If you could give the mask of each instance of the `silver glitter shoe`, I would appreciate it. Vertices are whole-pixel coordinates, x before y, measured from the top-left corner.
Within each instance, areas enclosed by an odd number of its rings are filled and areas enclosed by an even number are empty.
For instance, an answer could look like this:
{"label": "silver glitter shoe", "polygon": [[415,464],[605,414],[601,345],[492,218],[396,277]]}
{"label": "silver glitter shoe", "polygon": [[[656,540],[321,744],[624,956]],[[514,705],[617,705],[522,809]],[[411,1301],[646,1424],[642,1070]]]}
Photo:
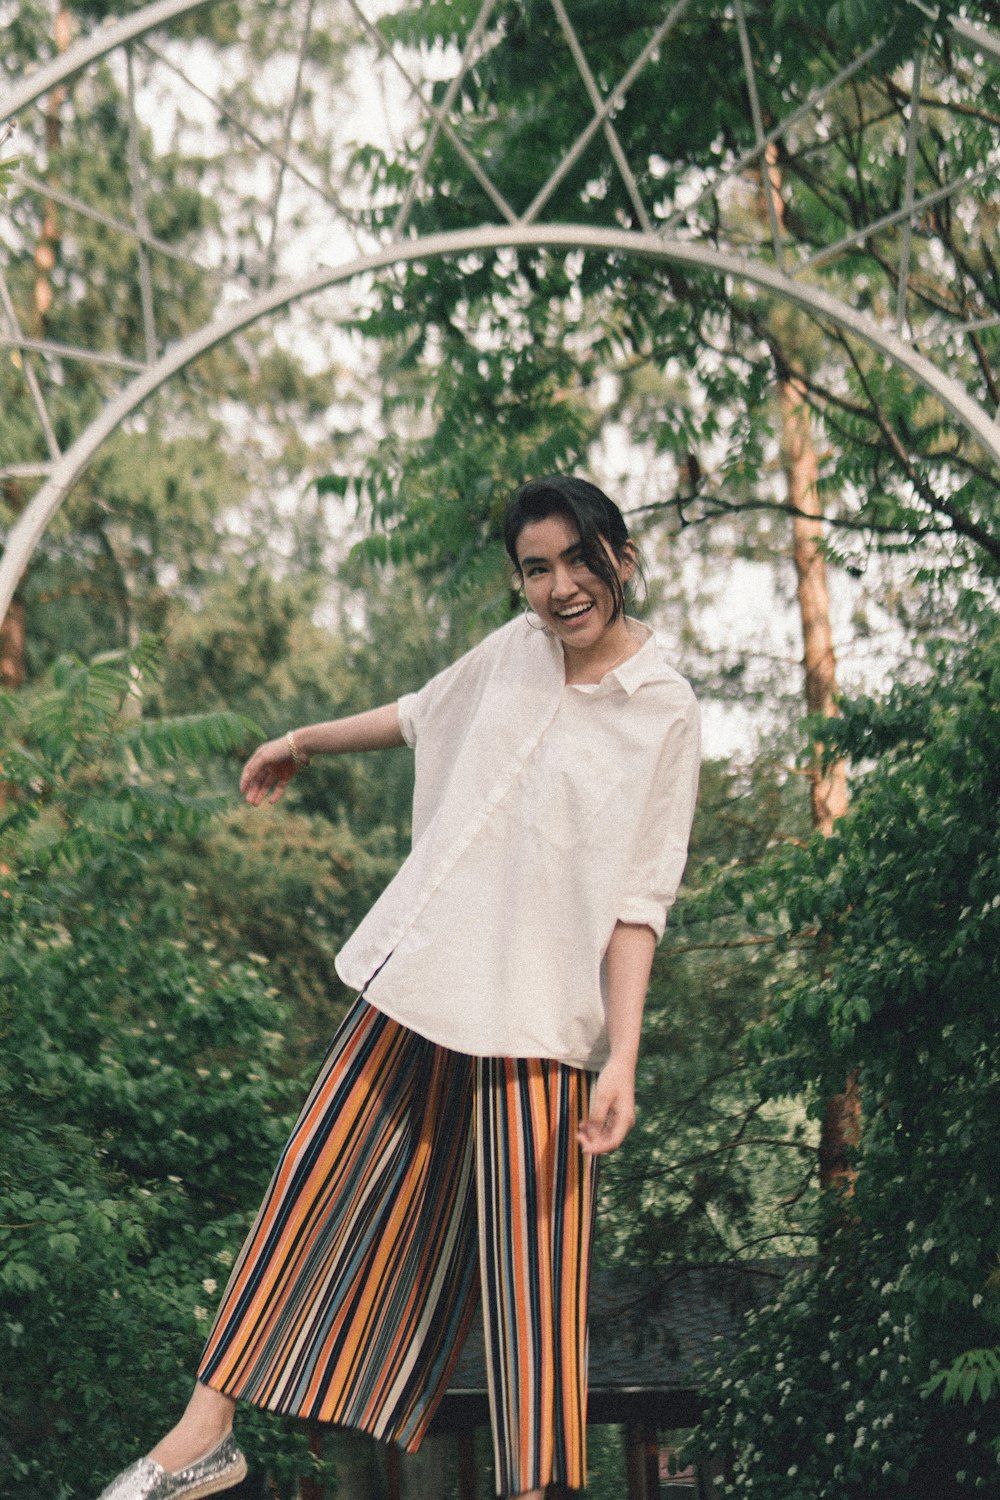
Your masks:
{"label": "silver glitter shoe", "polygon": [[171,1473],[148,1457],[141,1458],[120,1474],[104,1490],[98,1500],[198,1500],[234,1486],[245,1478],[247,1471],[246,1460],[231,1433],[222,1443],[203,1457],[176,1473]]}

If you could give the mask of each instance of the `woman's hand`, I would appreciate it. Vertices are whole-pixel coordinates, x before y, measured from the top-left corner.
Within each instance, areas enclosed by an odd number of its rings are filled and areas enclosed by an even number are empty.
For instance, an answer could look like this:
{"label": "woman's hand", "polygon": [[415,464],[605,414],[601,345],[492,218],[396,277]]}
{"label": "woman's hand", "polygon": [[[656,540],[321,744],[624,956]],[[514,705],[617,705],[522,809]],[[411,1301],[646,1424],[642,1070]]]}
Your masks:
{"label": "woman's hand", "polygon": [[578,1141],[584,1152],[595,1155],[606,1154],[617,1148],[635,1123],[634,1064],[617,1060],[612,1056],[601,1071],[592,1089],[589,1116],[578,1130]]}
{"label": "woman's hand", "polygon": [[635,1123],[635,1075],[638,1057],[643,1008],[657,936],[649,926],[618,921],[614,929],[606,951],[607,999],[607,1019],[610,1054],[592,1089],[589,1116],[578,1131],[579,1145],[588,1154],[605,1154],[617,1148]]}
{"label": "woman's hand", "polygon": [[[289,734],[261,745],[248,760],[243,770],[240,783],[241,793],[251,805],[257,806],[266,799],[273,803],[278,801],[298,769],[304,768],[314,756],[401,747],[405,742],[400,723],[397,702],[340,719],[298,727]],[[291,754],[293,738],[298,760]]]}
{"label": "woman's hand", "polygon": [[297,767],[292,757],[286,736],[264,743],[250,756],[243,769],[240,782],[240,791],[250,805],[258,806],[266,799],[273,803],[279,800],[285,788],[295,774]]}

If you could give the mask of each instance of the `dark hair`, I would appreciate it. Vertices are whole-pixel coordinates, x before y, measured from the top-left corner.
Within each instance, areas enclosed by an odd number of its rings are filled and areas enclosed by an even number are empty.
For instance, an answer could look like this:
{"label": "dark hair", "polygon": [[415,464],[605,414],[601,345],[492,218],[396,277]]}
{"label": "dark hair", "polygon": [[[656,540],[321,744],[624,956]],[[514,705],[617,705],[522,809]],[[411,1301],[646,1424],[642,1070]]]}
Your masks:
{"label": "dark hair", "polygon": [[505,511],[503,533],[506,550],[514,566],[521,572],[516,549],[517,540],[526,525],[559,514],[570,520],[579,532],[582,558],[589,569],[610,591],[613,601],[612,622],[625,610],[625,597],[621,581],[611,564],[601,538],[605,539],[618,561],[624,561],[627,551],[633,551],[627,526],[619,509],[602,490],[588,481],[575,476],[557,474],[526,482],[510,498]]}

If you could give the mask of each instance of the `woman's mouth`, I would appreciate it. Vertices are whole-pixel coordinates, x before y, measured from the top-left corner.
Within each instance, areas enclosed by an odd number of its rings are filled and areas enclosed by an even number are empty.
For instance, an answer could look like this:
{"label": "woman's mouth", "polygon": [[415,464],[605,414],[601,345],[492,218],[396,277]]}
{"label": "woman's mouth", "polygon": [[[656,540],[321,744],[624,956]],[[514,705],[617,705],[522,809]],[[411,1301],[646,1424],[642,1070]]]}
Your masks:
{"label": "woman's mouth", "polygon": [[572,623],[582,618],[592,610],[594,606],[592,601],[586,602],[553,611],[556,618],[567,623]]}

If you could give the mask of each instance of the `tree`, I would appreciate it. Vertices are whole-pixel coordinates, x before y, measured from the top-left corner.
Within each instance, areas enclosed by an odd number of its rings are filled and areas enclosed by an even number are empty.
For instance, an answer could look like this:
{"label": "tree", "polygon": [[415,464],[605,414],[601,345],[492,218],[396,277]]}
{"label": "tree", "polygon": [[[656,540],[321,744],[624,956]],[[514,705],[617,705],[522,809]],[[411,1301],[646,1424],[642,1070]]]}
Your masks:
{"label": "tree", "polygon": [[[428,396],[412,375],[423,364],[433,382],[431,431],[412,451],[381,456],[362,478],[363,499],[397,551],[433,551],[452,563],[494,538],[499,492],[522,476],[582,460],[601,417],[592,398],[596,375],[648,365],[677,377],[642,413],[635,432],[673,462],[673,492],[655,503],[684,526],[785,511],[769,477],[774,420],[768,392],[792,379],[817,424],[833,557],[862,569],[873,545],[934,541],[928,556],[959,568],[972,557],[991,569],[998,561],[994,476],[973,443],[898,374],[815,318],[770,306],[762,296],[698,271],[634,265],[623,259],[505,252],[434,269],[414,265],[394,281],[369,330],[396,341],[400,399]],[[783,204],[775,235],[785,258],[817,254],[837,239],[864,241],[814,272],[853,304],[878,307],[895,294],[892,263],[903,184],[899,150],[908,102],[904,64],[923,39],[927,47],[920,101],[927,135],[916,161],[915,195],[932,195],[989,155],[998,111],[998,75],[991,63],[953,59],[943,16],[933,24],[913,5],[832,7],[827,17],[808,4],[767,3],[753,6],[749,36],[764,120],[775,120],[831,79],[848,50],[889,29],[889,38],[842,92],[833,94],[774,146]],[[748,168],[721,196],[704,191],[689,210],[673,209],[701,184],[704,162],[738,163],[754,146],[735,23],[689,11],[678,21],[658,66],[641,74],[615,113],[615,128],[654,226],[681,218],[686,231],[722,245],[769,238],[753,208],[760,177]],[[455,107],[463,135],[515,211],[521,211],[592,114],[551,4],[538,2],[500,7],[492,44],[464,79]],[[997,311],[989,189],[976,188],[953,214],[947,193],[918,217],[912,241],[907,316],[919,328],[948,311],[987,324]],[[598,134],[553,191],[542,217],[586,223],[635,223],[635,205]],[[638,2],[613,21],[604,7],[576,6],[572,22],[600,92],[612,91],[661,18],[660,7]],[[456,153],[440,150],[428,167],[428,185],[410,211],[413,229],[432,233],[495,211]],[[472,7],[407,8],[383,23],[389,34],[429,46],[465,43]],[[365,155],[380,227],[396,212],[423,142],[417,139],[401,159]],[[995,400],[996,330],[987,326],[955,353],[954,372],[983,404]],[[957,101],[945,78],[954,62],[967,98]],[[883,215],[893,222],[880,234],[868,234],[868,223]]]}
{"label": "tree", "polygon": [[[261,239],[261,216],[247,179],[261,171],[261,152],[237,118],[264,136],[278,132],[282,112],[259,86],[244,85],[216,126],[196,128],[181,84],[158,118],[142,96],[151,56],[138,45],[129,56],[127,78],[109,61],[68,82],[61,96],[19,122],[19,148],[25,171],[10,192],[1,233],[12,305],[23,332],[50,341],[45,355],[24,351],[0,362],[0,525],[14,520],[29,496],[28,470],[67,446],[123,384],[122,358],[140,365],[209,318],[218,281],[245,280],[250,265],[258,286],[274,274],[276,262]],[[305,490],[315,447],[327,443],[324,416],[334,403],[348,426],[358,380],[331,360],[313,370],[263,328],[197,362],[106,444],[43,539],[8,622],[7,684],[32,678],[67,649],[88,657],[97,651],[135,645],[144,631],[161,633],[234,558],[248,566],[267,537],[291,551],[317,545],[284,517],[282,501]],[[174,58],[209,38],[223,60],[238,59],[253,77],[253,59],[267,55],[276,67],[298,43],[286,9],[232,6],[208,7],[176,26],[167,44]],[[320,157],[315,101],[340,80],[350,36],[316,18],[299,118],[307,122],[305,149]],[[51,53],[51,16],[46,5],[5,6],[4,75],[17,78]],[[60,8],[60,33],[121,11],[104,0]],[[45,401],[51,434],[47,435],[24,373],[31,372]],[[60,351],[97,351],[98,363]],[[153,263],[152,293],[142,276]]]}
{"label": "tree", "polygon": [[[883,702],[849,703],[831,733],[834,751],[874,766],[857,782],[852,807],[831,837],[775,859],[742,887],[747,911],[786,945],[786,960],[773,972],[770,1010],[752,1040],[762,1088],[769,1096],[806,1094],[816,1111],[850,1064],[859,1062],[867,1116],[848,1215],[828,1201],[829,1234],[822,1259],[788,1284],[753,1320],[733,1358],[722,1361],[709,1386],[708,1414],[697,1444],[701,1454],[731,1452],[730,1493],[766,1490],[784,1500],[966,1494],[995,1488],[1000,1439],[995,1403],[943,1410],[927,1393],[947,1381],[944,1370],[965,1351],[996,1343],[995,1270],[1000,1249],[995,1210],[1000,1177],[994,1132],[1000,1077],[993,999],[1000,951],[1000,868],[997,861],[1000,720],[997,713],[1000,636],[995,618],[976,609],[977,639],[960,653],[950,640],[933,649],[923,683],[897,685]],[[984,1395],[991,1392],[988,1360],[980,1359]],[[824,940],[821,967],[815,959],[815,936]]]}
{"label": "tree", "polygon": [[[165,837],[197,828],[215,804],[193,788],[196,761],[235,748],[253,727],[231,714],[156,721],[137,719],[130,704],[152,664],[146,651],[136,658],[90,666],[65,661],[45,688],[3,698],[0,920],[0,1116],[5,1146],[0,1175],[0,1339],[3,1343],[0,1457],[10,1500],[46,1492],[94,1493],[107,1478],[107,1465],[154,1439],[166,1402],[183,1401],[206,1322],[283,1140],[300,1088],[278,1051],[289,1017],[260,956],[221,961],[188,892],[149,880],[150,857]],[[271,1434],[273,1453],[292,1441]]]}

